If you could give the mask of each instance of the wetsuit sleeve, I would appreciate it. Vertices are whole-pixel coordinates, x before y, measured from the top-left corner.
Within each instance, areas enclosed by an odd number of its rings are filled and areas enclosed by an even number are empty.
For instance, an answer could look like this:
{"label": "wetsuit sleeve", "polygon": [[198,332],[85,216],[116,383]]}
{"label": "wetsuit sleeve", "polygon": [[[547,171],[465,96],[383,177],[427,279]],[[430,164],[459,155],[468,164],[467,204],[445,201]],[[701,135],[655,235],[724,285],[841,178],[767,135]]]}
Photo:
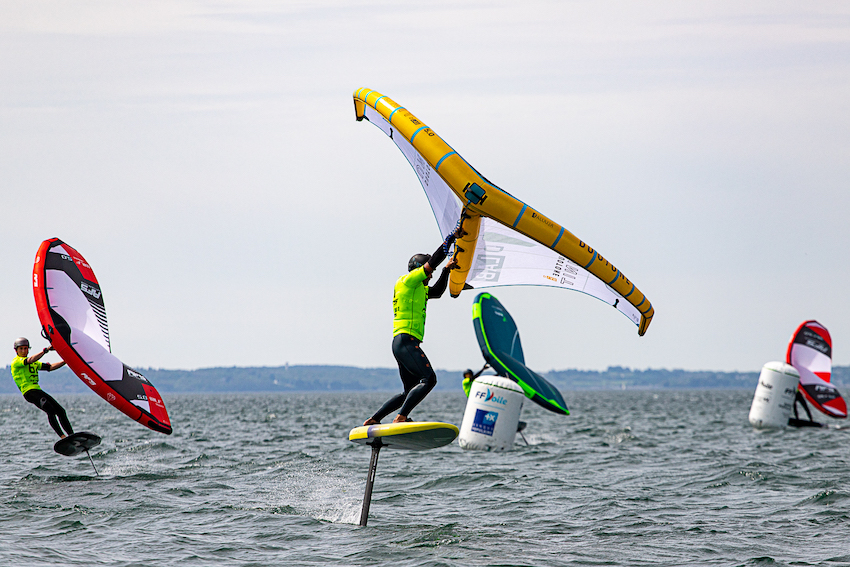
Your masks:
{"label": "wetsuit sleeve", "polygon": [[446,290],[449,276],[451,270],[444,268],[437,282],[433,286],[429,287],[428,292],[428,298],[433,299],[440,298]]}

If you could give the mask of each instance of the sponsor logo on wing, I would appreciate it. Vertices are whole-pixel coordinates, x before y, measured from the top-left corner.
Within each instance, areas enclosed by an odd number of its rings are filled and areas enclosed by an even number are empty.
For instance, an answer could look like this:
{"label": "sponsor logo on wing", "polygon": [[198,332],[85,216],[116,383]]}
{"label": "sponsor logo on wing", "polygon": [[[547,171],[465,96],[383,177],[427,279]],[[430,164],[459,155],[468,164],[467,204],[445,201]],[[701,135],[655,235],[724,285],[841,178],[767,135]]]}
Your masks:
{"label": "sponsor logo on wing", "polygon": [[96,386],[96,382],[90,377],[85,373],[81,373],[81,378],[92,386]]}
{"label": "sponsor logo on wing", "polygon": [[830,346],[824,338],[812,329],[804,328],[800,333],[798,343],[802,344],[829,356],[830,354]]}
{"label": "sponsor logo on wing", "polygon": [[816,340],[807,339],[804,344],[808,347],[826,356],[831,356],[830,348],[828,344],[818,337],[818,339]]}
{"label": "sponsor logo on wing", "polygon": [[500,276],[505,260],[505,256],[498,256],[493,252],[503,250],[503,247],[497,247],[500,249],[493,251],[488,250],[486,256],[477,255],[475,259],[475,264],[468,277],[468,281],[471,280],[485,281],[491,283],[499,281]]}
{"label": "sponsor logo on wing", "polygon": [[140,373],[130,368],[127,368],[127,373],[128,375],[141,381],[148,382],[148,381],[145,376],[144,376]]}
{"label": "sponsor logo on wing", "polygon": [[100,299],[102,291],[97,287],[90,284],[84,281],[80,282],[80,289],[85,293],[91,296],[96,299]]}
{"label": "sponsor logo on wing", "polygon": [[535,211],[532,211],[531,217],[534,219],[547,225],[554,228],[554,223],[540,214]]}
{"label": "sponsor logo on wing", "polygon": [[501,396],[498,396],[495,391],[491,392],[489,388],[488,388],[486,393],[482,391],[476,392],[476,398],[483,398],[483,402],[491,402],[503,405],[507,405],[507,399]]}
{"label": "sponsor logo on wing", "polygon": [[108,393],[106,397],[107,401],[112,402],[116,401],[116,397],[112,392]]}

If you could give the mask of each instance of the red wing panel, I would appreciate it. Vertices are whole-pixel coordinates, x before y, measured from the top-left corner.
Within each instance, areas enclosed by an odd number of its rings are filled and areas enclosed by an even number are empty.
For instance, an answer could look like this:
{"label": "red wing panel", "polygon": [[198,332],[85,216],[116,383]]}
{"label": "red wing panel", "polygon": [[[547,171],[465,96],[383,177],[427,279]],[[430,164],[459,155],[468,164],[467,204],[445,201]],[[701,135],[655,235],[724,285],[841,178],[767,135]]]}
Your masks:
{"label": "red wing panel", "polygon": [[[111,353],[106,315],[101,289],[90,266],[80,253],[56,238],[43,242],[36,256],[33,273],[33,288],[38,315],[43,328],[56,351],[78,377],[100,396],[129,417],[156,431],[169,434],[173,431],[161,396],[142,374],[126,366]],[[150,397],[157,399],[151,404]]]}
{"label": "red wing panel", "polygon": [[838,390],[831,384],[827,383],[821,384],[808,384],[799,386],[805,397],[820,411],[832,417],[839,418],[847,418],[847,408],[845,400],[842,398]]}
{"label": "red wing panel", "polygon": [[818,410],[829,416],[837,418],[847,418],[846,403],[835,386],[830,384],[831,372],[831,355],[832,347],[831,338],[827,329],[816,321],[805,321],[795,332],[788,347],[786,359],[800,374],[799,389],[810,403]]}

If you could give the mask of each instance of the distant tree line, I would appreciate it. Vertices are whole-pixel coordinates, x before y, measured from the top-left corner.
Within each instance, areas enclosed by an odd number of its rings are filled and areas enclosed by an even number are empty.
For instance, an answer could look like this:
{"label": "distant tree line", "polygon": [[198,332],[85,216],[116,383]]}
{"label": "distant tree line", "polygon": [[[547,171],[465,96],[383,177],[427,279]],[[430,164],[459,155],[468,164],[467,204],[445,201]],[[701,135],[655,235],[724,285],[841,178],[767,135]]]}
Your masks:
{"label": "distant tree line", "polygon": [[[342,366],[281,366],[277,367],[221,367],[192,370],[173,370],[146,368],[138,368],[162,393],[181,392],[260,392],[331,391],[397,391],[401,386],[396,368],[362,368]],[[654,369],[636,370],[620,367],[611,367],[602,371],[572,370],[559,370],[541,374],[563,391],[618,389],[754,389],[760,372],[721,372]],[[66,367],[54,372],[41,374],[41,384],[51,393],[82,393],[91,391]],[[438,370],[438,391],[461,390],[462,371]],[[839,388],[850,384],[850,366],[833,368],[832,381]],[[16,393],[17,389],[6,365],[4,379],[0,379],[0,393]]]}

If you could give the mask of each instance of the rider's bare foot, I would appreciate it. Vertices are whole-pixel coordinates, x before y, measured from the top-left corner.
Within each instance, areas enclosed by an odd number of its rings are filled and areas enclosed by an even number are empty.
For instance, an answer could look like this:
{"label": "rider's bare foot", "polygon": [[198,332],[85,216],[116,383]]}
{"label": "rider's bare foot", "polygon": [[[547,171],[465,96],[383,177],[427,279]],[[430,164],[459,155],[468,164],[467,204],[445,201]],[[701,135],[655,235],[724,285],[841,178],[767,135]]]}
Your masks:
{"label": "rider's bare foot", "polygon": [[377,425],[381,423],[380,422],[371,418],[368,418],[363,424],[363,426]]}
{"label": "rider's bare foot", "polygon": [[413,420],[407,417],[400,414],[399,414],[394,418],[393,423],[397,423],[412,422]]}

